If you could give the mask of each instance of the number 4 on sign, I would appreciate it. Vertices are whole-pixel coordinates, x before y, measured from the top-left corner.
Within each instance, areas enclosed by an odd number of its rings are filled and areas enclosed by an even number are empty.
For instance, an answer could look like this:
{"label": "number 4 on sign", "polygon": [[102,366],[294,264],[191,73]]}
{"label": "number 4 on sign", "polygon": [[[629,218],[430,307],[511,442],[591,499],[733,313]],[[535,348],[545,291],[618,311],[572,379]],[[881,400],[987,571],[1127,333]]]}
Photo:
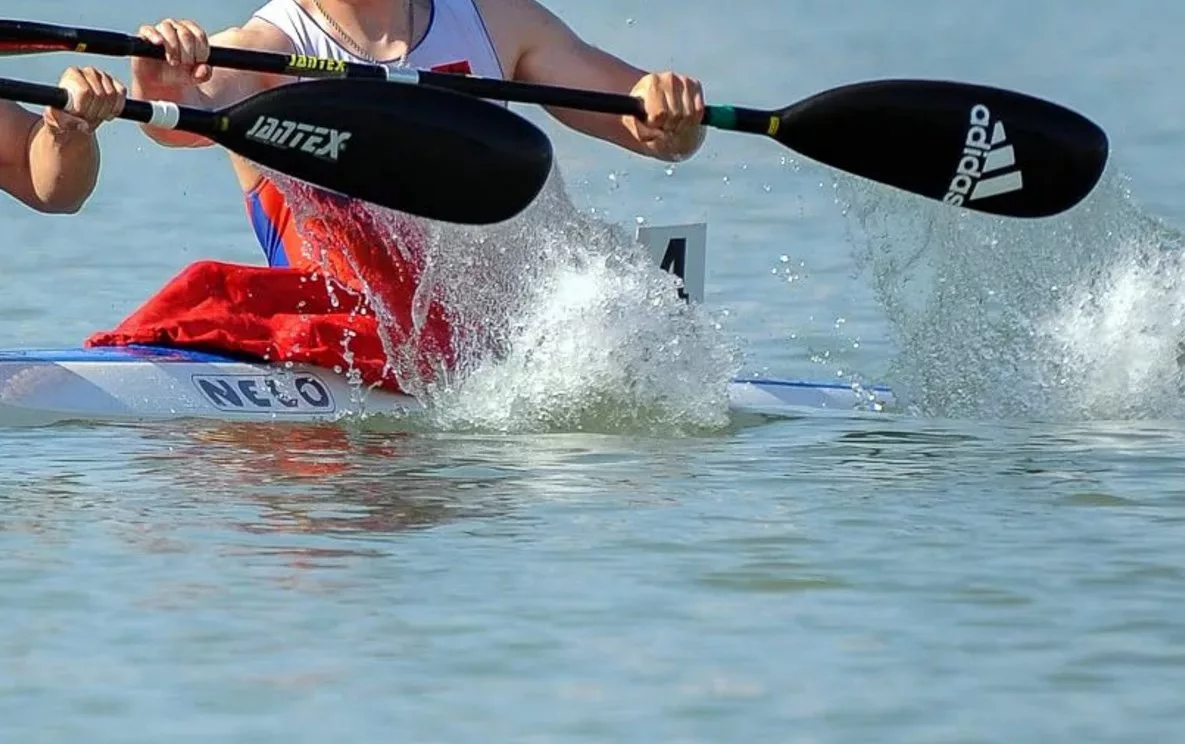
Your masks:
{"label": "number 4 on sign", "polygon": [[662,270],[672,272],[682,280],[681,297],[696,302],[703,302],[706,264],[706,222],[680,225],[643,226],[637,229],[636,240],[646,247],[651,258]]}

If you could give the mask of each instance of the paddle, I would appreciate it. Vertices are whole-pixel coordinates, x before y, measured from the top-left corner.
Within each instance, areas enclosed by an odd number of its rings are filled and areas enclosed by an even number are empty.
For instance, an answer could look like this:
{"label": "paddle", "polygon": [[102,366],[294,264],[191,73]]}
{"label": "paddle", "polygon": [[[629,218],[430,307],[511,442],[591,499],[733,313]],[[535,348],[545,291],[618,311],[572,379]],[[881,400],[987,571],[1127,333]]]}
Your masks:
{"label": "paddle", "polygon": [[[822,164],[919,195],[977,211],[1012,217],[1044,217],[1060,213],[1079,203],[1096,186],[1108,158],[1108,138],[1098,126],[1073,110],[1024,94],[975,84],[920,80],[885,80],[854,84],[828,90],[776,111],[729,106],[709,106],[704,123],[713,128],[764,135]],[[312,57],[214,47],[208,60],[212,66],[313,78],[370,78],[442,88],[479,97],[620,115],[644,116],[640,101],[629,96],[410,69],[398,69]],[[163,49],[136,37],[116,32],[71,28],[31,22],[0,20],[0,54],[54,50],[163,59]]]}
{"label": "paddle", "polygon": [[[274,88],[213,113],[165,102],[127,101],[120,118],[201,135],[262,166],[339,193],[426,218],[457,223],[488,224],[512,218],[533,201],[549,176],[553,156],[550,141],[537,127],[509,110],[477,99],[437,89],[390,85],[372,80],[306,82]],[[68,107],[68,91],[57,87],[0,79],[0,98],[58,108]]]}

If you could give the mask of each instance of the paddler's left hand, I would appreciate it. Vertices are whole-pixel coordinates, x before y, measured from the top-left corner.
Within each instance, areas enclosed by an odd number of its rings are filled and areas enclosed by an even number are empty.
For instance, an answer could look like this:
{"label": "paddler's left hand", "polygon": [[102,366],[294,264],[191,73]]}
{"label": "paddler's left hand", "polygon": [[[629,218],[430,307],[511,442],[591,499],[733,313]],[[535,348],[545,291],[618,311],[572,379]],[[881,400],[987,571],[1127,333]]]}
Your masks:
{"label": "paddler's left hand", "polygon": [[104,122],[113,118],[121,112],[125,104],[126,90],[123,84],[104,71],[91,67],[69,67],[61,77],[58,85],[70,93],[70,107],[65,111],[50,107],[46,109],[43,117],[46,127],[55,134],[61,136],[77,132],[91,134]]}
{"label": "paddler's left hand", "polygon": [[642,101],[647,117],[646,121],[634,116],[623,117],[624,125],[654,157],[666,160],[683,160],[694,154],[702,144],[706,131],[701,125],[705,109],[704,97],[701,83],[690,77],[671,72],[648,73],[632,88],[630,95]]}

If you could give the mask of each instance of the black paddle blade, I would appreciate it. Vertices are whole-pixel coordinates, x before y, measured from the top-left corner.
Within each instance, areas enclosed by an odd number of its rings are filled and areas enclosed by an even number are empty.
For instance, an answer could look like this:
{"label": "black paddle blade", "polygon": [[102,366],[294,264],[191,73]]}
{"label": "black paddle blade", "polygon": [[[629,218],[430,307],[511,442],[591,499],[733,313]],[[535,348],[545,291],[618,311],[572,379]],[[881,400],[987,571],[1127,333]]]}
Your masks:
{"label": "black paddle blade", "polygon": [[554,154],[549,138],[532,123],[503,107],[448,91],[376,80],[324,80],[281,85],[223,110],[225,130],[208,135],[215,141],[251,161],[339,193],[426,218],[464,224],[489,224],[504,221],[518,214],[535,199],[549,175]]}
{"label": "black paddle blade", "polygon": [[1088,195],[1099,181],[1108,157],[1108,140],[1103,130],[1082,115],[1048,101],[1015,92],[971,84],[914,80],[889,80],[853,84],[821,93],[779,112],[780,123],[770,135],[783,144],[821,163],[929,198],[981,212],[1014,217],[1046,217],[1070,209]]}

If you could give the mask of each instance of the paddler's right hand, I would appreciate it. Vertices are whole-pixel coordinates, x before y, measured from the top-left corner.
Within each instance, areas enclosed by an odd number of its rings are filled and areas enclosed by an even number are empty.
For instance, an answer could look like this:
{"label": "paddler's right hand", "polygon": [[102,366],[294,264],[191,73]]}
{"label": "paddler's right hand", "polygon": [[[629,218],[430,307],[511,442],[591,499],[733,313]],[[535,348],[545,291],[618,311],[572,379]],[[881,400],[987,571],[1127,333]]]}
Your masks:
{"label": "paddler's right hand", "polygon": [[212,68],[206,63],[209,57],[209,41],[205,31],[193,21],[166,19],[154,26],[144,25],[139,30],[137,36],[165,49],[165,61],[134,57],[132,64],[132,75],[138,91],[149,96],[165,97],[169,91],[179,92],[205,82],[211,78]]}

